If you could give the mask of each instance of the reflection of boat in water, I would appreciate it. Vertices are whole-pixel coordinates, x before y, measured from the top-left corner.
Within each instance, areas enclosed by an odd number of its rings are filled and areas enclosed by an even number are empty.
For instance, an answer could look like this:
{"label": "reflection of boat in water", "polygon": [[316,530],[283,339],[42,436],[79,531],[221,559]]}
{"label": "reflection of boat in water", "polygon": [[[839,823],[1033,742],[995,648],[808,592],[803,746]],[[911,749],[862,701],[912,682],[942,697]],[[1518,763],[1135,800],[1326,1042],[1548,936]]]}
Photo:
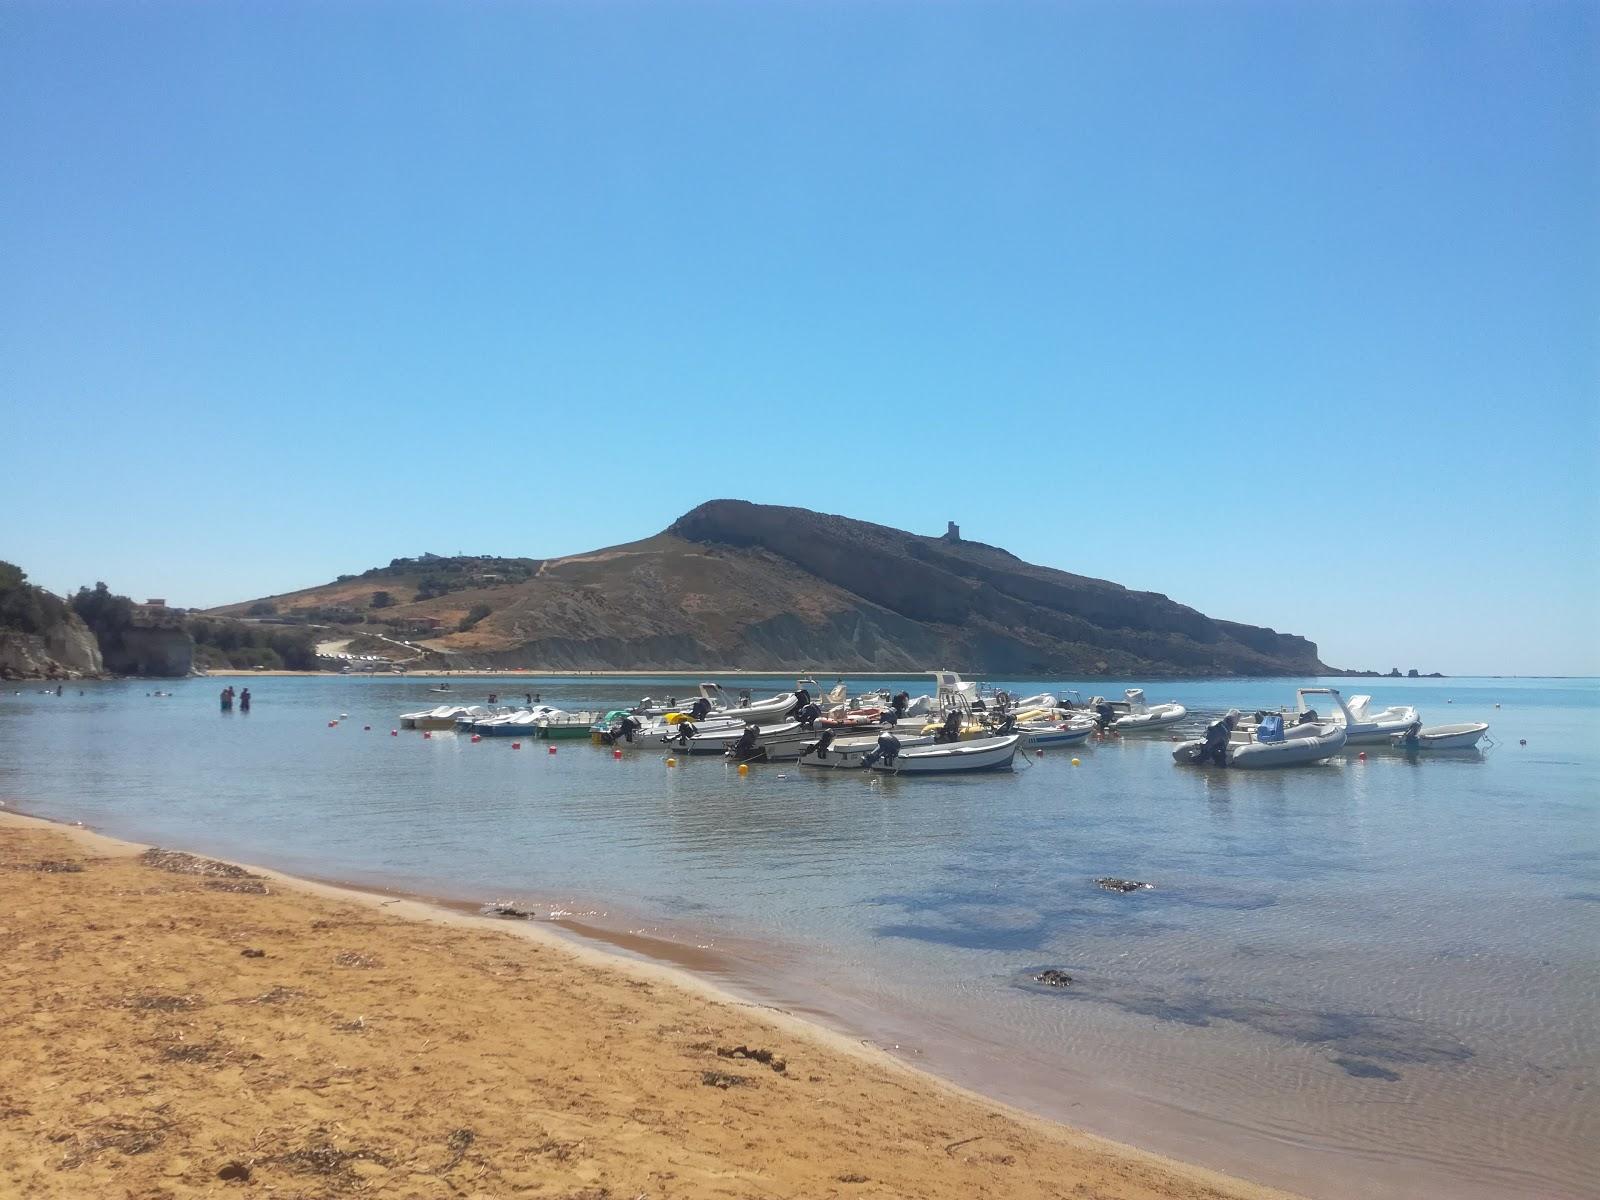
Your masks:
{"label": "reflection of boat in water", "polygon": [[1021,733],[1000,737],[921,746],[901,750],[893,760],[881,759],[871,764],[870,770],[898,775],[1010,770],[1016,753],[1022,741]]}
{"label": "reflection of boat in water", "polygon": [[1168,728],[1185,719],[1188,711],[1185,706],[1175,703],[1147,704],[1142,688],[1130,688],[1125,691],[1127,713],[1111,721],[1111,728],[1122,734],[1134,733]]}
{"label": "reflection of boat in water", "polygon": [[1416,733],[1414,742],[1405,732],[1393,735],[1392,744],[1402,750],[1419,751],[1474,750],[1489,729],[1488,723],[1459,723],[1420,728]]}
{"label": "reflection of boat in water", "polygon": [[[1321,762],[1342,750],[1346,743],[1346,734],[1343,728],[1331,722],[1307,723],[1283,729],[1265,722],[1259,727],[1236,727],[1226,749],[1226,761],[1229,768],[1250,769],[1283,767]],[[1173,761],[1183,765],[1197,765],[1203,761],[1204,739],[1198,739],[1181,744],[1173,750]]]}

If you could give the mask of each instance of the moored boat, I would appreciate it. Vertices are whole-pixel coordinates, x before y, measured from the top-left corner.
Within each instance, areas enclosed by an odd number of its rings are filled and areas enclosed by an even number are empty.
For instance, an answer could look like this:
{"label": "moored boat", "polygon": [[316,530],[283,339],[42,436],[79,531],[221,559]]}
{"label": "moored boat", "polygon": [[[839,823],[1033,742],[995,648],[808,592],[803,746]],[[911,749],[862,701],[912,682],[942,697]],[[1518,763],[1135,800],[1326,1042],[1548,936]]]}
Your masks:
{"label": "moored boat", "polygon": [[[804,745],[798,760],[801,767],[832,769],[861,769],[867,756],[879,749],[880,736],[831,737],[831,731],[823,731],[815,740]],[[894,735],[902,749],[934,744],[931,735]]]}
{"label": "moored boat", "polygon": [[944,774],[948,773],[1010,770],[1015,756],[1022,741],[1022,735],[1013,733],[1007,736],[921,746],[901,750],[893,759],[883,758],[870,764],[870,770],[897,775],[914,774]]}
{"label": "moored boat", "polygon": [[1177,724],[1186,718],[1188,710],[1184,705],[1175,703],[1147,704],[1142,688],[1130,688],[1125,691],[1127,713],[1111,721],[1111,728],[1122,734],[1134,733],[1164,729]]}
{"label": "moored boat", "polygon": [[1367,695],[1356,695],[1349,698],[1340,712],[1328,714],[1335,723],[1344,723],[1345,711],[1349,714],[1349,723],[1346,727],[1347,743],[1356,745],[1386,742],[1397,733],[1402,733],[1419,720],[1417,710],[1411,706],[1394,705],[1380,710],[1372,710],[1372,698]]}
{"label": "moored boat", "polygon": [[1480,722],[1451,724],[1419,728],[1414,736],[1407,732],[1393,735],[1392,744],[1403,750],[1443,751],[1448,750],[1472,750],[1477,748],[1480,741],[1488,732],[1489,724]]}
{"label": "moored boat", "polygon": [[1095,728],[1093,721],[1079,720],[1053,723],[1037,722],[1020,722],[1015,728],[1023,735],[1025,747],[1031,749],[1085,742]]}
{"label": "moored boat", "polygon": [[[1235,729],[1226,750],[1226,761],[1229,768],[1256,769],[1306,765],[1323,761],[1342,750],[1346,742],[1345,729],[1331,722],[1301,724],[1282,730],[1281,735],[1264,740],[1258,736],[1260,729],[1241,726]],[[1173,751],[1173,761],[1182,765],[1200,765],[1205,742],[1202,738],[1178,745]]]}

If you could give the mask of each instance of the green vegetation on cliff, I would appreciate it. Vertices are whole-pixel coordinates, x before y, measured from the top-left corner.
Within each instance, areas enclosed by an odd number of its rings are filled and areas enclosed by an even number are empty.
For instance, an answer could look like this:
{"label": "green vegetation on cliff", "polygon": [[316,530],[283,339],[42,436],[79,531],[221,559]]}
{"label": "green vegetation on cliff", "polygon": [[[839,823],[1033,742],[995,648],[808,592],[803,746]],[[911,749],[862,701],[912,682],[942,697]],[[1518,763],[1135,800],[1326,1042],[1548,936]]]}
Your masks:
{"label": "green vegetation on cliff", "polygon": [[25,571],[11,563],[0,560],[0,628],[28,634],[46,634],[66,621],[70,610],[64,601],[43,589],[28,583]]}

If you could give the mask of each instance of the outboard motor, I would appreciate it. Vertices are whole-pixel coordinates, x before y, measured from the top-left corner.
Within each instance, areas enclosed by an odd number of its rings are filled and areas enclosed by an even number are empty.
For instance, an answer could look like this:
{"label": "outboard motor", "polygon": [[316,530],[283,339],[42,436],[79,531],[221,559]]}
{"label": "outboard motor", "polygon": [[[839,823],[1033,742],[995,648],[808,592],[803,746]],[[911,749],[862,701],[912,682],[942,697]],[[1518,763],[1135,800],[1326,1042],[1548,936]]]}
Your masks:
{"label": "outboard motor", "polygon": [[1015,716],[1010,713],[1005,713],[999,721],[992,726],[992,732],[994,736],[1006,736],[1015,731]]}
{"label": "outboard motor", "polygon": [[1101,699],[1095,704],[1096,720],[1097,728],[1102,732],[1110,728],[1116,718],[1115,708],[1108,702]]}
{"label": "outboard motor", "polygon": [[893,733],[886,731],[879,735],[876,747],[862,758],[863,769],[870,768],[880,760],[891,766],[896,762],[901,747],[899,740]]}
{"label": "outboard motor", "polygon": [[736,761],[746,761],[759,756],[764,757],[764,749],[758,749],[757,744],[760,734],[760,728],[753,724],[747,724],[740,736],[728,750],[728,756]]}
{"label": "outboard motor", "polygon": [[689,707],[689,715],[694,720],[704,720],[709,714],[711,710],[711,702],[704,697],[700,697]]}
{"label": "outboard motor", "polygon": [[1296,723],[1296,726],[1317,723],[1320,719],[1318,713],[1313,709],[1309,709],[1302,713]]}
{"label": "outboard motor", "polygon": [[808,701],[795,712],[794,717],[803,727],[809,729],[814,727],[815,723],[822,715],[822,710],[816,703]]}
{"label": "outboard motor", "polygon": [[675,743],[681,748],[687,748],[689,742],[698,732],[694,724],[687,720],[681,720],[673,727],[673,731],[664,736],[662,741],[670,745]]}
{"label": "outboard motor", "polygon": [[812,756],[818,759],[825,759],[828,755],[828,751],[835,738],[835,730],[826,727],[821,733],[815,743],[808,744],[802,752],[803,756]]}
{"label": "outboard motor", "polygon": [[907,692],[902,691],[891,698],[891,710],[896,721],[904,716],[910,703],[910,697]]}
{"label": "outboard motor", "polygon": [[935,736],[935,741],[941,743],[948,743],[958,741],[962,720],[962,715],[959,710],[953,710],[945,717],[942,727]]}

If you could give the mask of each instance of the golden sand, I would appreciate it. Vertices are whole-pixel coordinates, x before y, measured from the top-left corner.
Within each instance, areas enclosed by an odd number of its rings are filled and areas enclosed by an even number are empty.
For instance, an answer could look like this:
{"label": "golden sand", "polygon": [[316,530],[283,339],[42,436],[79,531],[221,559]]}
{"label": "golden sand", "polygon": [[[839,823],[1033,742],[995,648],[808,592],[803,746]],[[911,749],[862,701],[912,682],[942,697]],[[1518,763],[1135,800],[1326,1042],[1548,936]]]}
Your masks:
{"label": "golden sand", "polygon": [[792,1198],[1210,1198],[1282,1196],[1007,1110],[792,1018],[744,1004],[655,966],[601,956],[536,926],[465,917],[417,902],[344,891],[182,856],[140,855],[141,848],[6,813],[0,828],[0,1197],[165,1200],[202,1196],[459,1198],[536,1197],[552,1200],[658,1200],[669,1197]]}

